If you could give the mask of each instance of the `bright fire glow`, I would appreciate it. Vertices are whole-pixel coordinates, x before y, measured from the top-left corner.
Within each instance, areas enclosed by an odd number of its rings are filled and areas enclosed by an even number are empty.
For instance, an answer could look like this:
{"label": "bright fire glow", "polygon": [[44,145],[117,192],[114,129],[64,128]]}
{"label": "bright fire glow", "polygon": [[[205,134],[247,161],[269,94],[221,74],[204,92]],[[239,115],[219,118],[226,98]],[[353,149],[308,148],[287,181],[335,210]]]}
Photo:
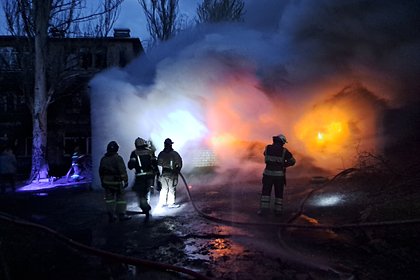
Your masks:
{"label": "bright fire glow", "polygon": [[320,142],[324,140],[324,136],[323,133],[319,132],[318,133],[318,139]]}
{"label": "bright fire glow", "polygon": [[317,143],[321,145],[333,142],[341,141],[342,139],[340,138],[346,137],[345,133],[343,129],[343,125],[341,122],[337,121],[332,121],[331,123],[327,124],[322,128],[324,128],[323,132],[318,132],[317,137]]}
{"label": "bright fire glow", "polygon": [[[253,78],[241,76],[241,79],[228,79],[222,83],[215,85],[212,91],[212,96],[206,107],[206,121],[209,133],[209,137],[206,142],[211,148],[220,162],[218,163],[223,167],[227,167],[233,165],[240,164],[244,165],[242,157],[250,150],[250,144],[258,142],[266,142],[271,140],[271,135],[280,132],[279,124],[283,115],[277,114],[272,102],[268,99],[266,95],[255,87],[256,82]],[[255,152],[259,155],[263,153],[263,146],[261,149]]]}
{"label": "bright fire glow", "polygon": [[335,100],[331,99],[323,103],[318,104],[314,107],[306,112],[295,124],[295,133],[297,138],[302,142],[305,149],[304,153],[313,157],[318,165],[331,170],[338,169],[347,168],[352,165],[356,157],[358,150],[371,150],[376,148],[377,144],[373,135],[377,135],[376,118],[376,113],[374,109],[370,109],[368,104],[362,100],[351,100],[345,97]]}
{"label": "bright fire glow", "polygon": [[328,109],[323,108],[307,113],[297,124],[296,129],[297,135],[299,139],[305,142],[305,146],[310,150],[313,150],[330,154],[338,154],[342,151],[343,147],[349,144],[349,140],[351,139],[348,124],[350,120],[350,115],[342,109],[338,108]]}
{"label": "bright fire glow", "polygon": [[271,92],[263,87],[253,71],[244,71],[229,67],[224,63],[216,63],[217,67],[212,68],[210,64],[194,63],[182,68],[183,73],[177,73],[176,63],[167,69],[162,66],[165,71],[156,77],[155,84],[145,87],[132,86],[128,83],[107,83],[109,76],[99,76],[91,86],[92,92],[93,153],[96,158],[92,164],[98,164],[108,141],[115,139],[120,145],[120,154],[126,158],[133,148],[133,141],[137,136],[152,140],[157,152],[162,151],[164,139],[170,137],[174,142],[174,149],[178,151],[184,159],[183,172],[188,172],[196,167],[217,166],[217,171],[223,171],[239,168],[254,177],[259,176],[264,166],[263,153],[265,145],[271,143],[271,136],[281,133],[285,134],[288,140],[287,148],[295,154],[298,164],[295,166],[311,167],[315,166],[334,172],[339,169],[351,167],[357,151],[369,151],[377,146],[378,127],[376,126],[379,109],[375,108],[376,98],[356,87],[341,93],[321,85],[312,92],[310,97],[301,98],[279,88]]}
{"label": "bright fire glow", "polygon": [[236,140],[236,138],[232,135],[228,133],[220,135],[216,135],[211,138],[211,142],[212,146],[216,147],[217,146],[221,146],[232,145]]}

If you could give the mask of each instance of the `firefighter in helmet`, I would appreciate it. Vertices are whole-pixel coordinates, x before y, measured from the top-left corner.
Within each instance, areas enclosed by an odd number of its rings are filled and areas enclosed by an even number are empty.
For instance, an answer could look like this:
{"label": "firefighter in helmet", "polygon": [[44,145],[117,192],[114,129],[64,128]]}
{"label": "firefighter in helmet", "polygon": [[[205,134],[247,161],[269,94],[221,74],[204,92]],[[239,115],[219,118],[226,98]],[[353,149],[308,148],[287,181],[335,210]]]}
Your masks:
{"label": "firefighter in helmet", "polygon": [[138,137],[134,142],[135,146],[135,150],[132,151],[127,165],[130,170],[134,169],[135,173],[135,181],[132,189],[136,194],[139,202],[139,206],[146,215],[145,223],[149,220],[151,207],[148,202],[148,195],[151,188],[154,185],[155,177],[159,175],[159,170],[157,164],[157,159],[155,155],[153,150],[150,149],[148,143],[142,138]]}
{"label": "firefighter in helmet", "polygon": [[121,221],[127,220],[131,218],[130,216],[126,215],[127,204],[125,198],[125,189],[128,185],[128,176],[124,161],[122,157],[118,153],[119,145],[114,141],[110,141],[107,146],[107,151],[100,161],[99,172],[102,186],[106,192],[104,197],[109,218],[109,222],[114,222],[117,218]]}
{"label": "firefighter in helmet", "polygon": [[260,201],[260,208],[258,212],[259,215],[265,214],[269,211],[272,188],[274,186],[275,197],[274,202],[274,211],[276,215],[282,215],[283,199],[283,193],[286,182],[286,168],[295,165],[296,161],[291,152],[283,146],[287,143],[286,137],[282,134],[280,134],[273,137],[273,143],[265,147],[264,154],[266,166],[263,173],[262,184],[262,191]]}
{"label": "firefighter in helmet", "polygon": [[72,179],[76,181],[78,181],[84,179],[81,175],[82,171],[82,160],[85,156],[80,153],[80,146],[78,145],[76,145],[74,149],[74,151],[72,155],[72,164],[73,172],[74,172],[71,176]]}
{"label": "firefighter in helmet", "polygon": [[173,142],[170,138],[166,138],[164,142],[164,149],[159,153],[158,158],[158,164],[162,169],[162,173],[160,179],[162,185],[162,189],[160,193],[159,201],[158,206],[166,206],[170,208],[176,208],[180,206],[175,203],[176,197],[176,187],[178,183],[178,176],[182,168],[183,163],[180,155],[172,147]]}

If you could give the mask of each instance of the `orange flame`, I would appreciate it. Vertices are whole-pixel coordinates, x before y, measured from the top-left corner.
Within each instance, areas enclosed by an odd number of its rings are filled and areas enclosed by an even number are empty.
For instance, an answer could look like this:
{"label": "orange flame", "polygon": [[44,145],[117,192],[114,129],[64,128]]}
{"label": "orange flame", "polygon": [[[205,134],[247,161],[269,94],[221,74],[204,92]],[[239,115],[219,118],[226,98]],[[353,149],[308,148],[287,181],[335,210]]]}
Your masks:
{"label": "orange flame", "polygon": [[377,142],[373,136],[377,134],[376,119],[376,111],[362,100],[346,100],[344,98],[335,102],[328,101],[321,104],[306,112],[295,125],[294,129],[297,139],[303,143],[304,149],[304,154],[313,157],[319,166],[328,169],[340,169],[347,168],[354,164],[358,150],[371,150],[377,147]]}
{"label": "orange flame", "polygon": [[325,94],[325,87],[320,90],[318,94],[313,95],[313,99],[305,101],[317,105],[305,110],[301,100],[296,99],[278,100],[274,101],[257,87],[258,82],[252,77],[236,76],[213,85],[211,97],[206,108],[207,112],[206,121],[209,131],[207,144],[214,153],[219,164],[223,166],[239,164],[245,164],[244,158],[263,164],[262,154],[265,145],[271,143],[271,136],[280,133],[285,134],[288,140],[287,147],[296,155],[299,163],[299,156],[314,159],[310,162],[321,168],[332,171],[349,167],[353,165],[358,151],[375,150],[379,144],[377,138],[378,132],[377,121],[380,110],[374,95],[361,88],[356,87],[337,93],[337,88],[331,89],[331,94]]}

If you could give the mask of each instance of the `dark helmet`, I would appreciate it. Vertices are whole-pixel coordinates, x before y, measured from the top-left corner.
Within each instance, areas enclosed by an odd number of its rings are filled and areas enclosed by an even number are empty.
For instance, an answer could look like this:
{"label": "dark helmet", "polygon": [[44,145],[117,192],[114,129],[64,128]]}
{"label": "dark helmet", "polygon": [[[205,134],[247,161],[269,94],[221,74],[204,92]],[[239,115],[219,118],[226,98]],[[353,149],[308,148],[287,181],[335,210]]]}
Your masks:
{"label": "dark helmet", "polygon": [[283,134],[278,134],[280,135],[273,136],[273,141],[275,142],[279,142],[283,144],[287,143],[287,139],[286,138]]}
{"label": "dark helmet", "polygon": [[164,144],[167,145],[172,145],[174,143],[170,138],[166,138],[168,139],[165,139]]}
{"label": "dark helmet", "polygon": [[108,143],[107,148],[107,152],[116,152],[114,153],[118,152],[119,146],[116,141],[112,141]]}
{"label": "dark helmet", "polygon": [[135,141],[135,146],[138,147],[146,146],[148,145],[146,141],[142,138],[138,137]]}

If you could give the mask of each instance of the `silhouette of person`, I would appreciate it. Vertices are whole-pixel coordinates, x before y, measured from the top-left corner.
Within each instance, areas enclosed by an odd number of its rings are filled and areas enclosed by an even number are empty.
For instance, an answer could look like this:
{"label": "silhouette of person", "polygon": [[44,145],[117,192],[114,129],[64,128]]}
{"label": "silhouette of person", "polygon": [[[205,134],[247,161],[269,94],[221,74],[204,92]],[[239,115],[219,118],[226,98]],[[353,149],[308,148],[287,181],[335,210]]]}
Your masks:
{"label": "silhouette of person", "polygon": [[0,156],[0,189],[1,193],[5,193],[6,192],[6,188],[8,187],[12,188],[12,191],[15,191],[15,184],[17,168],[17,161],[15,156],[12,150],[9,146],[7,146],[1,151]]}

